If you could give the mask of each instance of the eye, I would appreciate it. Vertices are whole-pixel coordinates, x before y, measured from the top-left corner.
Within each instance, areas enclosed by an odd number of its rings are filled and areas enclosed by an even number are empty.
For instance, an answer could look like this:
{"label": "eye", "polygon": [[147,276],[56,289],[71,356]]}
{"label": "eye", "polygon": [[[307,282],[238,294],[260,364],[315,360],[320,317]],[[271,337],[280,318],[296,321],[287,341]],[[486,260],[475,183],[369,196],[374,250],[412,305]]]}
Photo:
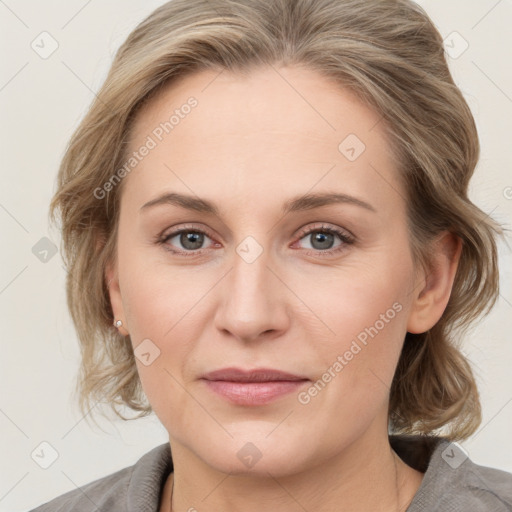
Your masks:
{"label": "eye", "polygon": [[[353,236],[347,232],[338,228],[329,226],[323,225],[309,227],[301,232],[299,241],[304,239],[310,243],[310,248],[306,247],[306,251],[308,254],[323,255],[330,255],[345,250],[347,245],[353,244],[355,240]],[[336,237],[340,240],[339,244],[333,247]]]}
{"label": "eye", "polygon": [[159,238],[157,242],[170,252],[185,255],[195,255],[199,252],[201,252],[206,239],[211,239],[205,231],[195,228],[185,226],[166,234]]}

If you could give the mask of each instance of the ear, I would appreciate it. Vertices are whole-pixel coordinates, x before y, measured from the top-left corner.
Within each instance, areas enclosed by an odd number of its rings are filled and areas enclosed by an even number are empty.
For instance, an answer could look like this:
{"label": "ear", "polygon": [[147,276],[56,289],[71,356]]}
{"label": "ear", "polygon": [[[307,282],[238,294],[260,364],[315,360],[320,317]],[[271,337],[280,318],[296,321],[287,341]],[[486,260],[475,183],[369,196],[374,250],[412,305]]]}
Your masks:
{"label": "ear", "polygon": [[420,334],[427,331],[439,321],[448,303],[462,250],[462,239],[450,232],[443,232],[433,244],[430,271],[422,273],[414,292],[415,296],[410,310],[407,328],[407,332]]}
{"label": "ear", "polygon": [[127,324],[120,290],[117,270],[117,266],[109,262],[106,266],[105,273],[105,279],[109,293],[110,301],[114,317],[114,321],[121,320],[123,325],[117,329],[123,336],[127,336],[129,333],[127,329]]}

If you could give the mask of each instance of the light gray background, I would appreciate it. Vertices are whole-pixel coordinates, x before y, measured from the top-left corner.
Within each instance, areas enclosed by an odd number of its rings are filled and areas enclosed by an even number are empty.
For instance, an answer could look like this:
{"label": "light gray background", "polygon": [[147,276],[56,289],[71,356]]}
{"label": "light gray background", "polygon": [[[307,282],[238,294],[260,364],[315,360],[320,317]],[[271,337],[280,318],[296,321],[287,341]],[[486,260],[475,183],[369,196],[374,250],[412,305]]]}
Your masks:
{"label": "light gray background", "polygon": [[[43,263],[31,250],[45,236],[59,245],[59,234],[47,226],[47,211],[59,162],[69,138],[103,81],[114,53],[133,27],[163,1],[100,0],[0,1],[0,28],[3,63],[0,76],[2,186],[0,192],[1,261],[0,272],[1,351],[0,412],[0,511],[25,511],[58,495],[131,464],[156,445],[167,441],[167,433],[155,416],[133,422],[101,421],[103,431],[91,428],[72,406],[72,392],[79,359],[77,340],[66,308],[64,286],[65,273],[58,253]],[[512,0],[450,0],[420,1],[448,43],[446,50],[459,57],[448,59],[455,79],[474,113],[481,138],[482,156],[470,189],[472,201],[510,228],[512,213],[512,34]],[[483,402],[484,420],[478,433],[462,445],[475,462],[512,472],[512,374],[511,370],[512,262],[510,247],[500,243],[501,297],[493,312],[468,335],[464,348],[477,373]],[[59,46],[53,54],[44,60],[30,46],[44,30],[50,33]],[[30,455],[45,440],[58,452],[58,457],[48,469],[42,469]],[[464,39],[469,45],[464,53]]]}

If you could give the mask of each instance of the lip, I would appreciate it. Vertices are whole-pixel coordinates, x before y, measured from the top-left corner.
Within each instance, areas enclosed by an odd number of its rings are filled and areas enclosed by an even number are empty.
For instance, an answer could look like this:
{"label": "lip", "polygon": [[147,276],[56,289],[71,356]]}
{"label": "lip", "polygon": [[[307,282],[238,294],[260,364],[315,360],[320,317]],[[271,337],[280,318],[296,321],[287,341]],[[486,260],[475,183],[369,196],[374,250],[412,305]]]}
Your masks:
{"label": "lip", "polygon": [[231,367],[212,371],[202,376],[203,379],[214,381],[247,382],[291,381],[308,380],[305,376],[301,376],[279,370],[268,368],[257,368],[245,370],[239,368]]}
{"label": "lip", "polygon": [[265,368],[246,370],[235,368],[226,368],[205,374],[202,379],[210,390],[219,395],[233,404],[253,406],[267,404],[287,394],[296,391],[310,379],[283,371]]}

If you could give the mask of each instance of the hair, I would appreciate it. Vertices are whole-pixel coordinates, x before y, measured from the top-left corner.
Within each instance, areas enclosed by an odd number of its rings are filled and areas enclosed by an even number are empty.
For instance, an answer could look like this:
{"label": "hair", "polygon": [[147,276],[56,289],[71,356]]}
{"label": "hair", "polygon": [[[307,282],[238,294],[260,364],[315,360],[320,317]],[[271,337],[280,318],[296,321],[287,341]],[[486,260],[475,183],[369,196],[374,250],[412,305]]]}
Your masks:
{"label": "hair", "polygon": [[[496,234],[503,235],[503,228],[468,199],[468,184],[479,158],[479,140],[473,116],[448,69],[441,36],[423,9],[410,0],[216,0],[175,0],[162,5],[136,27],[117,51],[107,76],[93,103],[70,139],[59,168],[56,191],[49,208],[52,223],[60,215],[62,235],[61,250],[67,271],[67,301],[80,343],[81,364],[76,386],[81,412],[91,411],[90,403],[107,403],[121,419],[135,419],[149,414],[152,410],[142,389],[129,336],[123,337],[113,326],[113,317],[105,275],[106,264],[114,261],[123,179],[118,186],[104,187],[129,158],[130,131],[141,107],[166,86],[197,71],[210,70],[249,73],[257,66],[304,66],[356,94],[358,99],[381,115],[381,126],[388,136],[406,194],[407,214],[411,252],[416,267],[430,268],[432,241],[446,229],[461,238],[462,250],[449,301],[438,323],[425,333],[406,335],[390,391],[389,426],[391,433],[429,435],[441,431],[452,440],[465,439],[475,432],[481,422],[481,408],[475,378],[468,360],[460,350],[460,342],[469,325],[492,308],[499,294]],[[117,407],[126,406],[139,413],[135,418],[126,418]],[[100,187],[106,192],[104,199],[97,198]]]}

